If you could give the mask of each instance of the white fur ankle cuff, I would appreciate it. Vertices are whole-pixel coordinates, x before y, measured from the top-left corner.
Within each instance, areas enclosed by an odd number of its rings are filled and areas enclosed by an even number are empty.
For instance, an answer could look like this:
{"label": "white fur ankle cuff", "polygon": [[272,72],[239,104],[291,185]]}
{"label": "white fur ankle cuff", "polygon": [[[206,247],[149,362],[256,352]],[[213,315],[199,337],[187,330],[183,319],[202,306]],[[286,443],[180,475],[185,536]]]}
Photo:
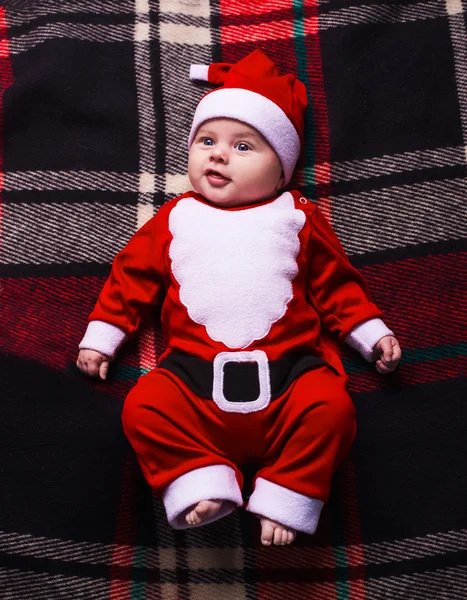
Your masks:
{"label": "white fur ankle cuff", "polygon": [[292,528],[298,531],[302,531],[309,534],[314,534],[318,524],[321,511],[324,503],[320,500],[306,496],[271,482],[262,478],[258,478],[255,485],[255,489],[250,498],[247,508],[248,511],[275,521]]}
{"label": "white fur ankle cuff", "polygon": [[[239,506],[243,503],[241,492],[236,477],[235,471],[227,465],[213,465],[193,470],[181,476],[171,483],[165,490],[162,498],[166,511],[169,524],[175,529],[191,528],[186,522],[183,513],[190,507],[203,500],[217,499],[232,502]],[[219,512],[213,517],[203,521],[203,525],[217,520],[227,515],[233,511],[232,505],[225,501]]]}

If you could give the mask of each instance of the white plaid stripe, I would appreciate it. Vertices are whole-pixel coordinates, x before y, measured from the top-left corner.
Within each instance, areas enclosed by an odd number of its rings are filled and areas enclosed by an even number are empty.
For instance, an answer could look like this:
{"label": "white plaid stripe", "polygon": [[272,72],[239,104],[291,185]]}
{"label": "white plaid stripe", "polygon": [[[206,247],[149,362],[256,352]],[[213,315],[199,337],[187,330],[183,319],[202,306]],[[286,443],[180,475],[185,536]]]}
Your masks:
{"label": "white plaid stripe", "polygon": [[[451,600],[465,600],[467,589],[466,583],[467,566],[459,566],[429,572],[395,576],[384,578],[368,579],[365,584],[365,597],[369,600],[437,600],[444,598]],[[8,600],[48,600],[52,598],[82,598],[96,600],[107,600],[109,596],[109,581],[104,579],[58,575],[28,573],[0,568],[0,580],[4,589],[8,589]],[[190,598],[197,600],[208,600],[216,598],[229,598],[229,600],[239,600],[244,598],[242,584],[213,584],[190,584]],[[145,593],[147,598],[161,598],[165,600],[174,600],[179,597],[178,586],[172,582],[163,584],[145,584]],[[313,587],[313,599],[326,600],[335,593],[335,583],[315,583]]]}
{"label": "white plaid stripe", "polygon": [[26,572],[0,567],[0,589],[6,590],[5,600],[49,600],[63,598],[102,600],[108,600],[110,583],[108,579],[104,579],[53,574]]}
{"label": "white plaid stripe", "polygon": [[90,203],[70,204],[58,203],[22,204],[8,204],[3,206],[3,225],[1,255],[1,264],[41,264],[87,262],[111,262],[116,254],[125,244],[136,228],[137,223],[134,206]]}
{"label": "white plaid stripe", "polygon": [[334,162],[331,169],[331,182],[358,180],[392,174],[437,167],[445,167],[465,164],[465,148],[461,146],[443,148],[429,149],[371,158],[361,160]]}
{"label": "white plaid stripe", "polygon": [[186,27],[209,28],[209,19],[202,17],[197,17],[184,14],[179,14],[168,12],[170,13],[164,13],[160,15],[160,20],[162,25],[173,24],[181,25]]}
{"label": "white plaid stripe", "polygon": [[463,565],[429,572],[397,575],[389,577],[370,579],[365,583],[365,599],[370,600],[456,600],[464,600],[467,596],[467,566]]}
{"label": "white plaid stripe", "polygon": [[52,191],[56,190],[69,191],[79,190],[86,191],[137,192],[164,192],[168,195],[177,195],[189,190],[190,186],[187,174],[163,175],[157,175],[150,173],[121,173],[97,171],[25,171],[23,172],[11,172],[4,174],[3,189],[8,192],[29,191]]}
{"label": "white plaid stripe", "polygon": [[[11,172],[4,175],[3,190],[8,191],[51,191],[56,190],[107,191],[138,192],[139,180],[139,175],[135,173],[98,172],[78,171],[25,171],[23,172]],[[164,179],[161,175],[156,186],[159,190],[164,188]]]}
{"label": "white plaid stripe", "polygon": [[163,23],[160,24],[160,38],[162,42],[179,45],[208,46],[211,42],[211,37],[209,28],[205,27],[199,27],[177,23]]}
{"label": "white plaid stripe", "polygon": [[414,559],[464,550],[467,544],[467,529],[457,531],[451,531],[412,538],[387,542],[382,542],[365,545],[364,555],[366,564],[381,564],[400,561],[408,559]]}
{"label": "white plaid stripe", "polygon": [[452,42],[457,86],[464,143],[467,147],[467,71],[466,67],[467,63],[467,33],[465,19],[461,0],[445,0]]}
{"label": "white plaid stripe", "polygon": [[463,0],[445,0],[447,13],[452,16],[453,15],[459,14],[463,12],[462,1]]}
{"label": "white plaid stripe", "polygon": [[149,0],[135,0],[135,34],[134,38],[135,56],[135,71],[137,91],[139,131],[139,169],[140,173],[138,189],[139,193],[138,202],[138,228],[152,216],[153,211],[148,208],[144,208],[144,204],[152,207],[153,195],[156,188],[156,154],[155,145],[157,136],[154,108],[154,102],[151,79],[151,70]]}
{"label": "white plaid stripe", "polygon": [[[212,62],[211,47],[211,34],[210,29],[207,25],[202,34],[198,30],[196,39],[203,43],[196,45],[190,45],[179,39],[179,43],[161,43],[162,84],[164,106],[167,107],[166,113],[166,130],[168,134],[167,142],[165,171],[176,176],[186,173],[188,152],[187,142],[193,116],[198,102],[201,97],[209,88],[196,85],[189,80],[189,68],[192,63],[208,64]],[[200,12],[209,12],[209,0],[201,0],[197,4]],[[183,27],[185,26],[174,23],[174,26]]]}
{"label": "white plaid stripe", "polygon": [[9,42],[9,47],[10,51],[13,55],[30,50],[39,44],[46,41],[61,38],[104,43],[107,42],[123,42],[133,40],[134,28],[132,25],[121,24],[117,25],[86,24],[68,23],[49,23],[51,24],[42,25],[30,32],[17,36],[12,36]]}
{"label": "white plaid stripe", "polygon": [[[137,213],[137,228],[143,226],[154,214],[153,196],[156,189],[156,138],[160,124],[156,123],[151,76],[151,65],[152,67],[150,40],[151,35],[150,12],[149,0],[135,0],[135,36],[134,40],[135,52],[135,69],[137,92],[139,132],[139,189]],[[138,335],[138,355],[140,368],[147,368],[156,363],[155,341],[151,331],[147,328]]]}
{"label": "white plaid stripe", "polygon": [[185,0],[159,0],[159,11],[161,16],[168,15],[176,15],[177,19],[183,19],[183,16],[196,17],[203,17],[209,20],[211,9],[209,2],[200,1],[198,2],[188,2]]}
{"label": "white plaid stripe", "polygon": [[36,19],[41,16],[45,16],[53,14],[87,13],[96,14],[106,14],[133,13],[134,8],[132,0],[73,0],[73,2],[64,2],[61,0],[34,0],[22,2],[11,0],[5,0],[5,6],[7,13],[7,23],[10,25],[20,25]]}
{"label": "white plaid stripe", "polygon": [[[437,0],[417,4],[413,5],[362,5],[334,10],[319,16],[319,26],[321,31],[334,27],[363,24],[382,23],[400,23],[438,18],[446,15],[445,7]],[[41,26],[30,32],[19,36],[12,36],[9,42],[11,54],[16,54],[30,50],[40,43],[55,38],[63,38],[97,42],[121,42],[133,40],[134,33],[132,25],[101,25],[81,23],[63,23],[57,22]],[[164,12],[171,16],[168,22],[162,21],[159,27],[149,26],[149,39],[160,39],[166,43],[201,46],[210,45],[210,31],[208,26],[198,26],[187,24],[186,17],[188,10],[177,15],[176,6],[170,9],[170,3],[165,3]],[[280,22],[273,22],[269,30],[268,39],[284,37],[284,28]],[[207,14],[208,0],[202,0],[192,12],[192,16]],[[116,3],[107,11],[101,5],[101,12],[127,12],[126,5],[122,3],[120,11]],[[14,11],[9,18],[11,23],[22,19]],[[50,9],[43,8],[43,14],[49,14],[57,4],[53,3]],[[82,3],[83,9],[91,13],[86,7],[88,3]],[[54,9],[59,13],[68,11]],[[70,9],[69,12],[79,12]],[[285,26],[289,21],[284,21]]]}
{"label": "white plaid stripe", "polygon": [[[162,169],[167,175],[165,192],[170,197],[191,189],[187,175],[187,159],[188,153],[187,140],[193,114],[201,91],[189,81],[189,66],[193,63],[206,61],[211,63],[210,48],[211,42],[208,21],[204,28],[195,26],[190,23],[202,24],[204,20],[200,18],[211,13],[209,0],[201,0],[196,2],[162,1],[159,6],[161,20],[160,45],[160,58],[162,82],[162,99],[165,110],[165,127],[167,138],[165,153],[166,163]],[[154,363],[153,358],[145,353],[141,347],[140,355],[142,359]],[[175,531],[169,528],[170,545],[175,546]],[[173,589],[162,586],[163,590],[168,593]],[[180,560],[179,551],[176,551],[176,560]],[[189,39],[196,40],[198,44],[191,44]],[[178,11],[182,4],[185,8]],[[180,590],[176,590],[177,598]]]}
{"label": "white plaid stripe", "polygon": [[208,548],[196,547],[187,549],[187,561],[189,569],[225,569],[242,570],[244,567],[244,557],[243,548],[240,546],[232,548]]}
{"label": "white plaid stripe", "polygon": [[433,0],[425,3],[419,2],[413,5],[389,4],[383,4],[361,5],[333,10],[319,16],[319,26],[320,30],[351,25],[379,23],[402,23],[414,21],[419,21],[427,19],[435,19],[446,15],[443,4],[437,0]]}
{"label": "white plaid stripe", "polygon": [[[244,584],[238,583],[217,583],[213,581],[213,582],[202,584],[197,583],[189,585],[189,600],[249,600],[248,596],[247,596]],[[180,597],[178,594],[173,600]]]}
{"label": "white plaid stripe", "polygon": [[[130,566],[132,558],[126,545],[107,544],[45,538],[26,534],[0,532],[0,550],[6,554],[98,565]],[[464,551],[467,545],[467,529],[463,529],[392,541],[364,544],[364,565],[386,564],[435,556]],[[206,531],[189,530],[187,542],[188,560],[190,568],[213,568],[242,569],[243,565],[239,547],[225,548],[221,549],[216,547],[201,549],[206,539]],[[287,561],[290,566],[329,569],[335,565],[335,552],[345,552],[350,555],[353,551],[354,545],[347,546],[318,546],[306,549],[306,563],[301,555],[303,550],[296,546],[292,546],[287,550],[293,559]],[[176,563],[173,547],[164,548],[148,547],[145,551],[143,566],[151,567],[159,563],[162,568],[175,569]],[[157,511],[163,538],[167,542],[168,532],[172,531],[164,521],[163,509],[158,507]],[[238,517],[233,514],[224,530],[232,536],[238,529]]]}
{"label": "white plaid stripe", "polygon": [[467,236],[467,204],[465,200],[467,193],[467,180],[459,178],[450,180],[432,181],[408,185],[397,186],[333,197],[333,222],[335,231],[349,254],[355,254],[393,248],[421,243],[463,238]]}

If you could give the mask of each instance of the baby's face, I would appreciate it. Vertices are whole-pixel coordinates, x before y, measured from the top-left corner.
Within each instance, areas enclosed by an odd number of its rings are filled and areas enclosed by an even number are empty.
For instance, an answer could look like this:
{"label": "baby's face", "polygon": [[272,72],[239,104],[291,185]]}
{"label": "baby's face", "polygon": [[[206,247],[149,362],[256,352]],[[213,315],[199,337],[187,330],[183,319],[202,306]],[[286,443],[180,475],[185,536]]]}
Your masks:
{"label": "baby's face", "polygon": [[241,206],[267,200],[275,196],[283,186],[282,166],[275,152],[262,135],[254,128],[242,122],[230,119],[220,118],[204,122],[199,128],[189,151],[188,174],[194,189],[215,205],[229,207]]}

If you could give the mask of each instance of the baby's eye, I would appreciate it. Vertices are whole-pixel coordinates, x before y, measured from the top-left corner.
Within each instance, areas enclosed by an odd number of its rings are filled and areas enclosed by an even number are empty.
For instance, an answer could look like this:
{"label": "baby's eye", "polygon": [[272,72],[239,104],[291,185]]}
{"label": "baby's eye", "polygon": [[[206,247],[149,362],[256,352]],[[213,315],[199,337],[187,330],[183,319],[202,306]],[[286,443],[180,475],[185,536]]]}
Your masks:
{"label": "baby's eye", "polygon": [[245,152],[251,149],[249,145],[247,143],[239,142],[235,147],[241,152]]}
{"label": "baby's eye", "polygon": [[202,138],[201,141],[205,146],[210,146],[214,145],[214,142],[212,138],[206,137],[207,138]]}

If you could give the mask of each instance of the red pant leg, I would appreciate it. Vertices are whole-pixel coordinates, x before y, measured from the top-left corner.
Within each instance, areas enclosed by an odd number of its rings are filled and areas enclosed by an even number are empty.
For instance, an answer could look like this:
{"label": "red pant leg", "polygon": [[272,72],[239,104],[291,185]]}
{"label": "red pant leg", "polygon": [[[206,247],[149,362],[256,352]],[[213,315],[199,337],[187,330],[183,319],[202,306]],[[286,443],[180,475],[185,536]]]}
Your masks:
{"label": "red pant leg", "polygon": [[[225,426],[219,418],[219,410],[212,401],[198,398],[172,374],[162,369],[156,369],[141,378],[126,399],[122,416],[124,431],[135,451],[145,477],[155,494],[162,497],[170,524],[176,528],[187,527],[182,514],[191,506],[204,499],[222,499],[231,501],[238,505],[242,505],[241,487],[243,483],[241,472],[228,457],[228,453],[221,448],[222,430]],[[231,512],[232,506],[224,502],[224,508],[215,518],[220,518]]]}
{"label": "red pant leg", "polygon": [[333,473],[352,444],[356,429],[354,406],[345,388],[346,377],[336,375],[326,367],[310,371],[299,378],[283,397],[271,403],[268,409],[268,427],[270,431],[265,433],[265,466],[258,471],[254,491],[250,499],[248,510],[309,533],[314,533],[323,503],[328,499]]}

